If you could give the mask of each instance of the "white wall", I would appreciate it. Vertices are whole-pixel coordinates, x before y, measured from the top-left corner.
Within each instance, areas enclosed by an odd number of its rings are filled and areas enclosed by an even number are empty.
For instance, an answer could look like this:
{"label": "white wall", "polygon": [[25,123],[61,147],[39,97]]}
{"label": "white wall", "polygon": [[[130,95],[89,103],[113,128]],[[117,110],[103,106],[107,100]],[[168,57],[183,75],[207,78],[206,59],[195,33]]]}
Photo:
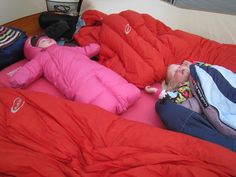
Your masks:
{"label": "white wall", "polygon": [[41,12],[46,10],[46,1],[44,0],[0,0],[0,24],[3,24],[17,19],[22,17],[37,13]]}
{"label": "white wall", "polygon": [[148,13],[157,18],[166,24],[174,29],[179,29],[203,36],[204,37],[224,43],[236,44],[236,16],[221,14],[199,11],[184,9],[173,6],[165,2],[158,0],[123,0],[125,1],[117,0],[84,0],[83,10],[90,9],[95,9],[100,10],[107,13],[115,13],[123,10],[130,9],[135,10],[142,13]]}
{"label": "white wall", "polygon": [[[236,44],[236,16],[221,14],[198,11],[183,9],[176,7],[162,1],[158,0],[84,0],[82,10],[91,9],[96,9],[102,11],[106,13],[117,13],[121,11],[129,9],[137,11],[143,13],[147,13],[157,18],[166,24],[174,29],[179,29],[203,36],[204,37],[224,43]],[[26,16],[36,13],[41,12],[46,10],[46,4],[45,0],[0,0],[0,25],[10,21]]]}

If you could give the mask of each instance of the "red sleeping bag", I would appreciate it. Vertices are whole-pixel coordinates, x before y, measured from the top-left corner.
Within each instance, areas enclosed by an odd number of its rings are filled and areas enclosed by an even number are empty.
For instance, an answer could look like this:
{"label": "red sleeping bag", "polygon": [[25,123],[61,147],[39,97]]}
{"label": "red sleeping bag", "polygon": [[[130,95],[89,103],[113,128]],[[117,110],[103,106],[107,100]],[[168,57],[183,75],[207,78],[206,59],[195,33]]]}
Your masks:
{"label": "red sleeping bag", "polygon": [[80,29],[80,31],[74,36],[76,41],[81,45],[86,45],[92,42],[100,43],[101,46],[99,62],[117,72],[130,82],[141,88],[162,80],[165,76],[166,68],[170,63],[180,63],[185,60],[203,61],[209,63],[223,66],[235,72],[236,72],[236,45],[221,44],[190,33],[178,30],[174,30],[164,24],[158,20],[147,14],[140,14],[130,10],[121,12],[118,14],[114,14],[108,15],[95,10],[88,10],[83,13],[82,18],[86,21],[86,26]]}
{"label": "red sleeping bag", "polygon": [[7,89],[0,89],[0,176],[39,177],[39,176],[52,177],[81,176],[85,177],[128,176],[183,176],[222,177],[236,176],[236,154],[220,146],[181,133],[177,133],[136,122],[121,119],[117,116],[113,114],[91,105],[82,104],[54,97],[40,93],[28,91]]}

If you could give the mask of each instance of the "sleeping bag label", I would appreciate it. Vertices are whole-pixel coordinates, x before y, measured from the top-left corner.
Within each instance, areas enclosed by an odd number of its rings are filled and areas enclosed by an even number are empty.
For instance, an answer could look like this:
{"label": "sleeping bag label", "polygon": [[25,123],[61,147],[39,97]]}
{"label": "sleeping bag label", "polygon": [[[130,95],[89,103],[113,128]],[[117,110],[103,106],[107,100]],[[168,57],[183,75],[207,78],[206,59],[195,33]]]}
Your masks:
{"label": "sleeping bag label", "polygon": [[208,107],[209,105],[207,101],[203,91],[201,87],[200,83],[193,79],[192,81],[193,87],[200,101],[204,108]]}

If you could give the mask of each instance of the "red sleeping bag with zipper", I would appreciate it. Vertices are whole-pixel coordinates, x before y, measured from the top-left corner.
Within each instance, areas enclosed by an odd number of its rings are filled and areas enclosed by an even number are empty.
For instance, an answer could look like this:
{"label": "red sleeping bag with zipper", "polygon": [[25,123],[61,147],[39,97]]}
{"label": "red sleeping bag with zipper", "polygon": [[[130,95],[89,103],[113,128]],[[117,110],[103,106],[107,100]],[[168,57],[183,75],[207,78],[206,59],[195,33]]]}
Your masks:
{"label": "red sleeping bag with zipper", "polygon": [[222,44],[216,42],[196,35],[179,30],[174,30],[169,27],[160,21],[147,14],[141,14],[132,10],[123,11],[117,14],[112,14],[108,15],[96,10],[87,10],[82,15],[82,19],[86,21],[86,26],[80,29],[80,30],[74,37],[77,42],[83,46],[93,42],[100,43],[101,47],[100,53],[99,62],[115,71],[132,83],[141,88],[162,80],[165,76],[167,66],[172,63],[180,63],[185,60],[204,61],[202,62],[223,66],[235,72],[236,72],[236,45]]}
{"label": "red sleeping bag with zipper", "polygon": [[94,106],[66,100],[37,92],[18,90],[0,88],[0,176],[39,177],[43,176],[48,177],[62,177],[71,176],[75,177],[80,176],[87,177],[146,176],[150,177],[163,176],[190,176],[225,177],[236,176],[236,153],[215,144],[198,139],[184,134],[173,132],[136,122],[125,120],[111,113]]}

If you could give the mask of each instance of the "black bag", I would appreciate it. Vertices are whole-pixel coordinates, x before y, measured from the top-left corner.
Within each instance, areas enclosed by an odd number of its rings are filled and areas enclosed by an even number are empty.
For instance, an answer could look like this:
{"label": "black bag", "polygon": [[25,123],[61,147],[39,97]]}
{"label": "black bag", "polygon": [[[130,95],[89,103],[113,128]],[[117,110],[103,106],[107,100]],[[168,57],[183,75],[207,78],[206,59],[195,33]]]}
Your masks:
{"label": "black bag", "polygon": [[39,18],[39,24],[42,29],[43,29],[45,34],[50,37],[56,40],[57,40],[62,37],[70,41],[71,40],[73,39],[73,35],[76,29],[76,26],[79,16],[73,16],[61,14],[58,14],[54,12],[50,12],[46,11],[47,12],[42,12]]}
{"label": "black bag", "polygon": [[26,33],[17,28],[2,26],[0,26],[1,31],[0,29],[1,37],[2,37],[0,41],[0,70],[14,63],[19,60],[24,58],[24,44],[27,38]]}

